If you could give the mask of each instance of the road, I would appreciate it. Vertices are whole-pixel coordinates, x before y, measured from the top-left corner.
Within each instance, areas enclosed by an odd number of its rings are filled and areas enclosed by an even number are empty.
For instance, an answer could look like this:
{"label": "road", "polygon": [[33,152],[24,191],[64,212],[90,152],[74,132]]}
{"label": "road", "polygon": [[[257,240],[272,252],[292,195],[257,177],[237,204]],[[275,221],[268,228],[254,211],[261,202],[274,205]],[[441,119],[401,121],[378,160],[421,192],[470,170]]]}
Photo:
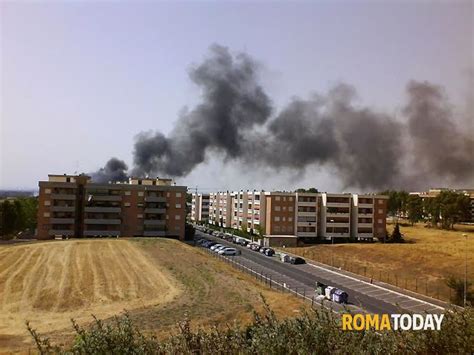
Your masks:
{"label": "road", "polygon": [[277,257],[269,257],[246,248],[196,230],[196,238],[206,238],[239,249],[242,254],[231,258],[278,281],[287,285],[292,288],[304,289],[307,296],[313,297],[316,281],[342,289],[348,293],[351,307],[355,311],[364,311],[376,314],[387,314],[412,312],[417,313],[440,313],[444,311],[443,307],[376,285],[370,283],[321,266],[309,263],[301,265],[294,265],[280,262]]}

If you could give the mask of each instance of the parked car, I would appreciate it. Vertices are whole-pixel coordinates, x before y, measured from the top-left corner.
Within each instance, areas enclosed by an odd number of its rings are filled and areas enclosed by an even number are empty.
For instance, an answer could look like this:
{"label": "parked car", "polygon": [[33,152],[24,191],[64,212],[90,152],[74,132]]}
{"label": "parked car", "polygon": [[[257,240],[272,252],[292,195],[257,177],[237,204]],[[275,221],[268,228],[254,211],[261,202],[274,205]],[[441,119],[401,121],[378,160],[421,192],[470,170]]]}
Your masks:
{"label": "parked car", "polygon": [[217,252],[218,254],[219,251],[227,248],[227,246],[221,246],[216,248],[215,247],[214,252]]}
{"label": "parked car", "polygon": [[214,251],[216,248],[223,246],[222,244],[216,244],[210,247],[210,249]]}
{"label": "parked car", "polygon": [[332,299],[335,303],[346,304],[348,303],[348,295],[345,291],[338,289],[337,289],[333,292]]}
{"label": "parked car", "polygon": [[260,248],[261,247],[257,244],[253,244],[251,247],[251,250],[256,251],[258,251]]}
{"label": "parked car", "polygon": [[306,263],[304,259],[299,257],[291,257],[290,259],[290,263],[293,264],[304,264]]}
{"label": "parked car", "polygon": [[287,254],[281,253],[280,256],[280,261],[285,263],[286,261],[287,263],[290,262],[291,257]]}
{"label": "parked car", "polygon": [[248,243],[246,247],[250,249],[255,245],[257,244],[253,243]]}
{"label": "parked car", "polygon": [[275,254],[275,251],[272,249],[271,248],[267,248],[264,253],[266,256],[271,257]]}
{"label": "parked car", "polygon": [[226,247],[226,248],[219,250],[218,254],[219,253],[221,255],[233,256],[241,254],[240,253],[240,251],[234,248]]}

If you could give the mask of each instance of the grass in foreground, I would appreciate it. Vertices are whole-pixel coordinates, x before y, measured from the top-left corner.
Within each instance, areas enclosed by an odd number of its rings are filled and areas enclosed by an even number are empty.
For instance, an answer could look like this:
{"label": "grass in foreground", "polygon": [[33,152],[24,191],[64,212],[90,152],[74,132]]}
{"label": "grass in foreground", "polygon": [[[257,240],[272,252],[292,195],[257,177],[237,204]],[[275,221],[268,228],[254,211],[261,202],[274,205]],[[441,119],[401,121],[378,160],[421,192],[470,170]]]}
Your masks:
{"label": "grass in foreground", "polygon": [[[328,244],[286,249],[291,252],[313,260],[328,264],[378,280],[391,283],[402,287],[448,301],[452,292],[446,285],[446,279],[452,275],[460,279],[464,279],[464,273],[465,253],[467,253],[468,279],[474,280],[474,233],[467,231],[452,231],[429,228],[425,228],[423,224],[418,224],[414,226],[401,226],[401,231],[405,236],[406,244],[387,244],[377,243],[369,244],[361,243],[332,245]],[[468,233],[467,248],[465,239],[461,234]],[[389,225],[390,233],[394,225]]]}
{"label": "grass in foreground", "polygon": [[96,318],[92,328],[84,329],[74,323],[76,337],[72,347],[60,347],[52,345],[47,338],[43,338],[30,328],[29,329],[41,353],[116,354],[270,354],[300,354],[323,353],[346,354],[372,354],[376,353],[393,354],[442,354],[446,353],[469,354],[474,352],[474,315],[472,307],[462,311],[447,312],[440,331],[384,331],[377,333],[371,330],[361,331],[342,331],[339,318],[329,311],[324,309],[307,312],[293,319],[278,320],[267,305],[263,314],[255,313],[252,323],[244,327],[231,326],[226,329],[218,328],[193,330],[188,320],[179,323],[179,333],[164,341],[159,341],[156,337],[144,334],[133,322],[129,316],[116,318],[114,322],[107,324]]}

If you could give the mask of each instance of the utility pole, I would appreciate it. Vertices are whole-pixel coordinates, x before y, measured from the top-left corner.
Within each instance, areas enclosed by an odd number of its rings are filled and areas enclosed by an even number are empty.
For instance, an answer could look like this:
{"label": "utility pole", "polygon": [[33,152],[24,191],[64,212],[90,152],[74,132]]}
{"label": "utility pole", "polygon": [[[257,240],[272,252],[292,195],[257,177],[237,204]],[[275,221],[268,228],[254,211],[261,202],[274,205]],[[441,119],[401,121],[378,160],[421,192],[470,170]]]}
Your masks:
{"label": "utility pole", "polygon": [[463,235],[465,239],[465,264],[464,287],[464,298],[463,303],[464,307],[466,307],[467,301],[467,238],[468,236],[465,232]]}

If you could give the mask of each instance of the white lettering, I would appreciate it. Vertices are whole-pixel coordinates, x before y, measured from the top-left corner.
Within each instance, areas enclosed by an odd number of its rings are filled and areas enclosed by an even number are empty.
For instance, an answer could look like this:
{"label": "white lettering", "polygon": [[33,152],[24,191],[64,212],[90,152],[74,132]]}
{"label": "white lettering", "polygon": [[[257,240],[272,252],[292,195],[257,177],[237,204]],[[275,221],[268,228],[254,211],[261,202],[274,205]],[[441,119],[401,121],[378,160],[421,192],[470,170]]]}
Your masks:
{"label": "white lettering", "polygon": [[441,330],[441,324],[444,318],[444,314],[434,314],[433,316],[436,323],[436,330]]}
{"label": "white lettering", "polygon": [[399,314],[391,314],[391,318],[392,318],[394,324],[393,328],[394,330],[398,330],[399,326],[399,318],[402,316]]}
{"label": "white lettering", "polygon": [[435,330],[435,328],[432,314],[430,314],[426,316],[425,321],[424,330]]}
{"label": "white lettering", "polygon": [[424,319],[422,315],[420,314],[414,314],[413,317],[413,330],[419,330],[423,329],[424,321]]}
{"label": "white lettering", "polygon": [[402,330],[407,330],[411,329],[412,323],[412,319],[410,315],[408,314],[403,314],[400,318],[400,326]]}

